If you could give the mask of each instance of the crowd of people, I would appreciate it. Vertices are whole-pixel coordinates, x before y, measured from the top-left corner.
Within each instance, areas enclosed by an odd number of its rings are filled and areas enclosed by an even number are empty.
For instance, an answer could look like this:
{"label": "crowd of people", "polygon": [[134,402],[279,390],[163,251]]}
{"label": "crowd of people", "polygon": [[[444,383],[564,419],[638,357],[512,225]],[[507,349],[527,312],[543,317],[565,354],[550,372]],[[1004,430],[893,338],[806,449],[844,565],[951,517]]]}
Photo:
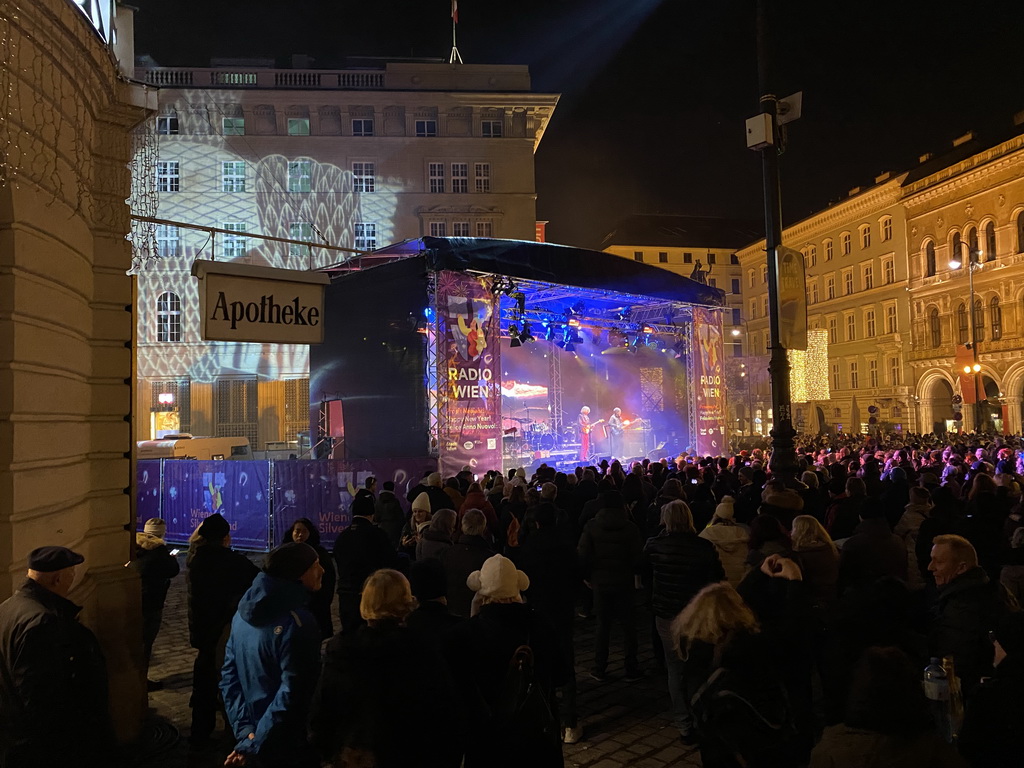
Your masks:
{"label": "crowd of people", "polygon": [[[993,435],[948,441],[909,435],[900,440],[806,439],[798,449],[798,467],[769,473],[766,451],[756,446],[725,457],[680,456],[660,461],[614,462],[562,472],[550,467],[475,475],[469,468],[447,479],[432,471],[404,494],[371,478],[353,495],[352,522],[327,550],[312,519],[298,519],[261,568],[231,547],[229,523],[217,513],[205,519],[193,536],[187,561],[190,642],[195,649],[190,743],[198,750],[212,743],[219,711],[236,739],[225,765],[290,766],[476,766],[563,765],[562,746],[588,737],[578,704],[575,630],[593,620],[594,660],[586,672],[599,686],[614,678],[630,684],[653,674],[666,679],[666,707],[682,744],[697,746],[706,768],[745,766],[1020,766],[1016,729],[1024,716],[1024,539],[1020,441]],[[66,549],[45,548],[30,559],[29,581],[0,611],[0,643],[32,601],[74,619],[66,575],[81,559]],[[140,535],[136,566],[143,577],[147,656],[158,628],[167,583],[175,575],[156,519]],[[17,700],[21,678],[5,648],[5,700]],[[621,628],[623,667],[610,663],[613,625]],[[640,646],[652,646],[657,666],[642,668]]]}

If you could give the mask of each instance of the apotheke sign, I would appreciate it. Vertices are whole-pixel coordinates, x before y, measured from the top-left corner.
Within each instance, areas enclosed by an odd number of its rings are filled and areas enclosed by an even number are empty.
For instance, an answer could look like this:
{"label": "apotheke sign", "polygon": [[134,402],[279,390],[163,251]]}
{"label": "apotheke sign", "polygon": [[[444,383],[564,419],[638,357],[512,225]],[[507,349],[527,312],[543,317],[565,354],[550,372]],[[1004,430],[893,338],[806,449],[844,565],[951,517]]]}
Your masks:
{"label": "apotheke sign", "polygon": [[198,260],[193,264],[192,275],[198,278],[201,315],[201,335],[204,340],[275,343],[314,344],[323,342],[323,286],[329,282],[328,274]]}

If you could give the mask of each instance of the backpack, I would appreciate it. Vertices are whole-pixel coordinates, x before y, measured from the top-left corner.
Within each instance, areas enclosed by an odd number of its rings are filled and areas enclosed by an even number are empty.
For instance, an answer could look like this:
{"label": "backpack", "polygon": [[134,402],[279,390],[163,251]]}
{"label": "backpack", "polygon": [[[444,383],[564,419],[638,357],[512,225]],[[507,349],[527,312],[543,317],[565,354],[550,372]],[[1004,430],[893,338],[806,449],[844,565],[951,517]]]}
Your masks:
{"label": "backpack", "polygon": [[742,766],[783,764],[796,732],[785,689],[779,684],[768,684],[724,667],[717,667],[691,699],[692,713],[702,739],[714,739]]}
{"label": "backpack", "polygon": [[517,647],[510,660],[501,692],[493,712],[494,723],[502,735],[504,744],[519,744],[529,750],[531,746],[540,746],[551,742],[561,747],[560,720],[553,710],[546,692],[535,678],[534,656],[527,637],[527,643]]}

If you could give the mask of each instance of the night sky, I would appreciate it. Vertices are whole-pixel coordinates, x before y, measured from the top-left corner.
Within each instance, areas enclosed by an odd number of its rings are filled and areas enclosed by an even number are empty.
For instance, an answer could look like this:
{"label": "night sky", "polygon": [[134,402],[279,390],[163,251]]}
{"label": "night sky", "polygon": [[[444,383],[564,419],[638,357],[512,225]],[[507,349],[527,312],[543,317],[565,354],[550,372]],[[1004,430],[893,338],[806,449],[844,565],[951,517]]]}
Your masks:
{"label": "night sky", "polygon": [[[554,241],[595,248],[620,217],[634,213],[662,213],[754,218],[762,217],[760,157],[745,147],[744,120],[759,111],[753,0],[660,0],[459,0],[458,46],[465,62],[529,64],[535,90],[564,94],[537,156],[538,218],[551,220],[547,236]],[[952,139],[973,128],[987,134],[1024,109],[1024,2],[1017,0],[954,2],[947,0],[857,0],[847,3],[785,0],[773,20],[774,90],[780,96],[803,90],[803,118],[789,126],[787,151],[781,159],[784,220],[789,224],[843,197],[852,186],[868,186],[880,172],[906,170],[925,152],[942,153]],[[349,56],[447,58],[452,43],[449,0],[134,0],[136,8],[136,50],[165,66],[207,66],[211,57],[271,57],[284,66],[292,53],[312,55],[318,67],[343,66]]]}

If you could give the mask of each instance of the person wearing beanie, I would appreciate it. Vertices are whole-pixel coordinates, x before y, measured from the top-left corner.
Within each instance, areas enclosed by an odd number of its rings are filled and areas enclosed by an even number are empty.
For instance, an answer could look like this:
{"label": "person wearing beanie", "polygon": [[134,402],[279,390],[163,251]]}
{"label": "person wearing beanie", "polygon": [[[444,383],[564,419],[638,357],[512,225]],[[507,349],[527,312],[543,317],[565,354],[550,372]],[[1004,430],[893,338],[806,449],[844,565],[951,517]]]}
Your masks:
{"label": "person wearing beanie", "polygon": [[448,584],[445,568],[441,561],[436,558],[428,558],[414,563],[410,566],[409,579],[412,592],[418,603],[417,607],[409,614],[406,623],[409,628],[433,639],[438,649],[442,647],[442,642],[451,628],[463,620],[461,616],[456,615],[450,612],[447,598]]}
{"label": "person wearing beanie", "polygon": [[401,539],[401,533],[406,516],[401,504],[395,493],[395,484],[391,481],[385,481],[382,485],[382,489],[375,503],[375,519],[377,523],[388,535],[393,547],[397,552]]}
{"label": "person wearing beanie", "polygon": [[724,496],[718,505],[708,526],[698,534],[700,538],[706,539],[714,544],[725,572],[726,579],[736,588],[746,573],[746,560],[748,553],[749,530],[735,521],[734,499],[730,496]]}
{"label": "person wearing beanie", "polygon": [[[568,662],[561,650],[553,629],[544,617],[523,601],[522,592],[529,588],[529,579],[512,561],[501,555],[494,555],[468,577],[467,584],[476,594],[477,613],[451,630],[446,648],[448,662],[465,702],[479,702],[466,708],[467,731],[464,768],[519,768],[523,766],[563,766],[555,689],[568,680]],[[499,713],[511,659],[519,647],[528,644],[534,660],[533,681],[548,701],[553,717],[549,727],[525,735],[517,729],[515,736],[509,734],[507,720]]]}
{"label": "person wearing beanie", "polygon": [[331,638],[334,633],[333,621],[331,613],[332,602],[335,592],[337,581],[336,567],[328,550],[321,545],[320,531],[309,518],[302,517],[295,521],[284,536],[284,543],[291,542],[305,543],[313,547],[316,551],[321,565],[324,569],[321,588],[310,596],[309,608],[315,617],[323,639]]}
{"label": "person wearing beanie", "polygon": [[[171,579],[178,575],[180,568],[178,561],[170,552],[164,539],[167,524],[160,518],[152,518],[146,521],[143,531],[136,533],[136,555],[128,564],[140,576],[144,655],[147,672],[151,660],[153,645],[161,627],[163,610]],[[146,679],[148,691],[161,690],[162,683]]]}
{"label": "person wearing beanie", "polygon": [[393,567],[397,561],[397,555],[386,532],[374,524],[375,506],[371,498],[365,496],[353,500],[351,509],[352,523],[337,536],[332,550],[337,572],[337,583],[340,629],[342,633],[352,632],[363,623],[359,608],[364,582],[377,569]]}
{"label": "person wearing beanie", "polygon": [[467,618],[470,614],[474,593],[467,585],[467,579],[471,573],[480,569],[489,557],[495,554],[489,541],[488,522],[483,510],[472,508],[466,511],[461,520],[460,527],[460,535],[455,543],[442,554],[440,558],[447,581],[448,606],[453,614]]}
{"label": "person wearing beanie", "polygon": [[319,673],[321,635],[317,621],[307,606],[310,595],[321,589],[324,569],[313,546],[292,541],[281,545],[268,555],[264,568],[242,598],[232,621],[226,648],[220,683],[227,719],[238,742],[224,765],[245,765],[251,759],[262,768],[319,768],[319,758],[306,739],[306,724]]}
{"label": "person wearing beanie", "polygon": [[883,511],[878,505],[868,505],[863,508],[860,515],[860,522],[853,535],[843,544],[840,555],[838,588],[840,597],[848,590],[858,590],[865,589],[882,577],[891,577],[907,582],[908,554],[904,540],[892,533]]}
{"label": "person wearing beanie", "polygon": [[220,673],[218,660],[222,658],[227,629],[236,610],[240,599],[251,585],[259,570],[245,555],[231,549],[230,525],[222,515],[215,513],[205,519],[190,538],[186,577],[190,645],[197,650],[193,671],[193,693],[190,701],[192,709],[190,743],[195,750],[212,746],[211,737],[216,726],[216,715],[220,706],[218,688]]}
{"label": "person wearing beanie", "polygon": [[14,594],[0,605],[0,696],[3,703],[3,716],[0,720],[0,764],[10,768],[42,768],[52,766],[83,766],[87,768],[104,768],[116,762],[116,744],[109,712],[107,664],[95,635],[77,619],[82,608],[68,598],[76,580],[76,569],[86,558],[62,546],[42,546],[29,553],[27,577]]}

